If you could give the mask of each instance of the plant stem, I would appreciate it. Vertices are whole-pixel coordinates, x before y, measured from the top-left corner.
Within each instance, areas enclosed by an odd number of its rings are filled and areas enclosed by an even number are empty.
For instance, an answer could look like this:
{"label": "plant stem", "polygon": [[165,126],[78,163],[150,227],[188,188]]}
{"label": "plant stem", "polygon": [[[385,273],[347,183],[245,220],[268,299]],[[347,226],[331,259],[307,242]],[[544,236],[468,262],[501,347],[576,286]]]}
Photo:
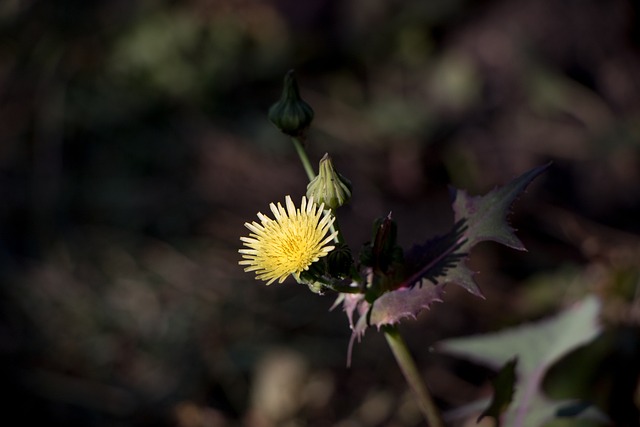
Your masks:
{"label": "plant stem", "polygon": [[339,293],[347,293],[349,294],[362,293],[361,289],[359,287],[355,287],[348,285],[330,284],[326,284],[327,287],[332,290]]}
{"label": "plant stem", "polygon": [[396,326],[387,325],[383,327],[386,340],[392,351],[398,364],[400,367],[416,398],[427,423],[431,427],[444,427],[443,421],[426,385],[422,378],[406,345]]}
{"label": "plant stem", "polygon": [[305,150],[302,141],[297,137],[291,137],[295,148],[299,156],[309,180],[310,181],[314,179],[316,175]]}
{"label": "plant stem", "polygon": [[337,217],[335,217],[335,212],[331,212],[334,214],[334,221],[331,227],[331,232],[337,231],[337,235],[334,239],[336,243],[345,243],[345,240],[342,234],[338,221]]}

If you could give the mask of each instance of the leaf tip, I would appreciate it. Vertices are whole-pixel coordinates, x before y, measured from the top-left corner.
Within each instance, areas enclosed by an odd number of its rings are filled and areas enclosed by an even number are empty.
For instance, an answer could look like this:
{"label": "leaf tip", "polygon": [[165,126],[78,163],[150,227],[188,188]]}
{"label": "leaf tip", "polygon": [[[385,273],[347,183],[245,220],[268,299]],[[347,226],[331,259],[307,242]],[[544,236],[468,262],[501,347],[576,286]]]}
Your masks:
{"label": "leaf tip", "polygon": [[512,403],[515,391],[516,379],[516,368],[518,360],[517,356],[510,359],[499,371],[494,377],[491,382],[494,393],[492,400],[489,406],[481,413],[476,422],[479,423],[483,418],[488,416],[494,418],[497,425],[500,425],[500,420],[501,416],[508,408]]}

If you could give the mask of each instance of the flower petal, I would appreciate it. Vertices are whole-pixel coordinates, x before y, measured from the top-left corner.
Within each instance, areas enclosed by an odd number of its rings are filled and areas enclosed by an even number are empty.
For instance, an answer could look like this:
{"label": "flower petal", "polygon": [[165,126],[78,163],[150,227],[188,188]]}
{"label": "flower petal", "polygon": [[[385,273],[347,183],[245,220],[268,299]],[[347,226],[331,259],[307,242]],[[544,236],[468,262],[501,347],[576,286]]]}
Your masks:
{"label": "flower petal", "polygon": [[248,237],[241,237],[244,247],[238,250],[243,259],[238,264],[245,266],[245,271],[255,271],[256,279],[263,280],[270,284],[277,280],[280,284],[290,275],[298,277],[301,272],[308,270],[310,265],[331,252],[335,246],[328,244],[336,237],[337,231],[329,234],[329,230],[335,219],[329,211],[324,211],[324,205],[319,206],[313,202],[313,198],[302,197],[300,209],[297,209],[290,196],[285,196],[285,207],[280,203],[271,203],[270,208],[275,220],[261,213],[256,214],[261,223],[253,222],[244,224],[251,232]]}

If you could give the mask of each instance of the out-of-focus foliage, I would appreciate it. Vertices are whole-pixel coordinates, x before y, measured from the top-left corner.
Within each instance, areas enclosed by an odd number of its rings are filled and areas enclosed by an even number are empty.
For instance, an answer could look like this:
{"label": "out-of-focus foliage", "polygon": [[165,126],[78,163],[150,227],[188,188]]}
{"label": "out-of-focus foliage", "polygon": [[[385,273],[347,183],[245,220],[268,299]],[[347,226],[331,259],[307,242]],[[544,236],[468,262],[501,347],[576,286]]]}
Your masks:
{"label": "out-of-focus foliage", "polygon": [[503,415],[499,417],[502,425],[517,427],[538,427],[557,417],[571,417],[578,416],[598,420],[605,424],[608,420],[599,411],[575,400],[554,401],[547,398],[541,391],[542,380],[550,366],[575,349],[592,341],[601,331],[598,321],[600,303],[595,297],[589,297],[580,302],[577,307],[573,307],[552,318],[533,324],[527,324],[495,333],[476,336],[449,339],[438,343],[437,348],[442,351],[491,365],[495,368],[510,363],[510,359],[517,357],[518,361],[516,366],[517,380],[514,378],[515,383],[502,385],[512,391],[515,387],[515,397]]}
{"label": "out-of-focus foliage", "polygon": [[[480,194],[524,171],[553,159],[554,164],[519,203],[511,221],[529,251],[525,256],[482,245],[471,259],[487,301],[481,303],[463,291],[448,290],[449,307],[436,307],[403,330],[442,409],[458,408],[484,394],[488,371],[431,354],[427,345],[441,338],[489,331],[555,312],[562,304],[596,291],[602,297],[605,332],[596,352],[572,354],[545,378],[548,396],[593,399],[620,426],[638,425],[639,328],[640,104],[640,14],[637,2],[528,0],[371,2],[366,0],[252,1],[0,0],[0,363],[6,420],[15,415],[23,424],[74,425],[286,425],[330,426],[420,425],[420,416],[384,343],[371,333],[359,348],[349,371],[343,366],[349,333],[342,315],[326,312],[332,303],[291,284],[263,289],[247,278],[236,264],[242,224],[271,201],[304,195],[305,176],[288,141],[267,121],[267,109],[279,96],[283,73],[295,68],[303,94],[316,113],[307,145],[313,162],[329,151],[336,168],[353,182],[353,197],[340,222],[349,242],[367,241],[372,220],[391,211],[400,225],[398,240],[405,247],[448,229],[447,184]],[[285,386],[292,400],[267,399]],[[568,367],[590,375],[567,376]]]}
{"label": "out-of-focus foliage", "polygon": [[501,424],[501,416],[509,407],[513,400],[516,382],[516,376],[515,369],[517,365],[517,356],[506,363],[491,380],[493,391],[493,395],[490,404],[486,408],[479,416],[477,420],[479,422],[486,417],[491,417],[495,419],[498,426]]}

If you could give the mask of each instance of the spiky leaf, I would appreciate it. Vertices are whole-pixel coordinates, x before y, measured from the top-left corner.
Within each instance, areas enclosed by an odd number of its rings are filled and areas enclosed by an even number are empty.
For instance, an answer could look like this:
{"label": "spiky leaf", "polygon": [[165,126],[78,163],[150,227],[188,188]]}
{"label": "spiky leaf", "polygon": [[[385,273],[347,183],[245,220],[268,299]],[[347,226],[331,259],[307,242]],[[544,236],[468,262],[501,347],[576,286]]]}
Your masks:
{"label": "spiky leaf", "polygon": [[[467,265],[466,261],[471,250],[477,243],[489,240],[498,242],[513,248],[523,250],[523,246],[508,223],[507,218],[512,204],[531,182],[547,168],[548,164],[529,171],[502,187],[496,188],[484,196],[469,196],[466,191],[458,190],[452,191],[455,224],[447,234],[429,239],[425,243],[413,246],[405,255],[404,266],[405,277],[391,291],[379,295],[372,304],[361,297],[349,299],[349,306],[345,306],[355,335],[360,337],[369,325],[380,327],[387,324],[394,324],[407,317],[416,317],[421,311],[442,300],[445,285],[451,283],[461,286],[473,294],[482,297],[480,290],[474,279],[474,273]],[[368,313],[366,319],[361,318],[354,324],[352,315],[355,311]]]}
{"label": "spiky leaf", "polygon": [[[468,254],[475,245],[484,241],[494,241],[518,250],[525,250],[524,246],[514,232],[513,228],[509,225],[508,218],[513,203],[532,181],[549,167],[549,163],[528,171],[504,186],[495,188],[484,196],[470,196],[465,190],[452,190],[453,200],[454,219],[457,223],[463,220],[466,228],[462,236],[461,246],[456,250],[456,254]],[[448,270],[444,277],[440,278],[440,282],[456,283],[475,295],[482,296],[480,291],[473,277],[473,273],[466,265],[464,259],[457,268]]]}
{"label": "spiky leaf", "polygon": [[504,186],[495,188],[484,196],[470,196],[465,190],[452,190],[454,217],[455,224],[450,232],[443,236],[433,239],[422,245],[416,245],[406,254],[406,268],[409,273],[405,282],[406,286],[412,287],[416,284],[423,284],[427,281],[437,284],[455,283],[473,294],[482,297],[482,293],[474,279],[474,273],[467,265],[468,255],[475,245],[484,241],[494,241],[519,250],[525,249],[508,222],[508,217],[512,205],[517,198],[535,178],[545,171],[549,164],[531,170],[513,180]]}
{"label": "spiky leaf", "polygon": [[[503,424],[512,427],[539,427],[551,419],[560,415],[569,408],[579,408],[578,402],[574,400],[553,401],[544,396],[541,389],[542,380],[549,367],[571,351],[593,340],[600,332],[601,328],[598,321],[600,302],[596,297],[587,297],[582,301],[550,319],[509,329],[496,333],[470,337],[446,340],[436,345],[437,350],[470,359],[497,368],[515,356],[519,357],[516,369],[517,379],[515,395],[512,403],[502,417]],[[604,416],[594,408],[585,406],[577,415],[603,421]]]}

